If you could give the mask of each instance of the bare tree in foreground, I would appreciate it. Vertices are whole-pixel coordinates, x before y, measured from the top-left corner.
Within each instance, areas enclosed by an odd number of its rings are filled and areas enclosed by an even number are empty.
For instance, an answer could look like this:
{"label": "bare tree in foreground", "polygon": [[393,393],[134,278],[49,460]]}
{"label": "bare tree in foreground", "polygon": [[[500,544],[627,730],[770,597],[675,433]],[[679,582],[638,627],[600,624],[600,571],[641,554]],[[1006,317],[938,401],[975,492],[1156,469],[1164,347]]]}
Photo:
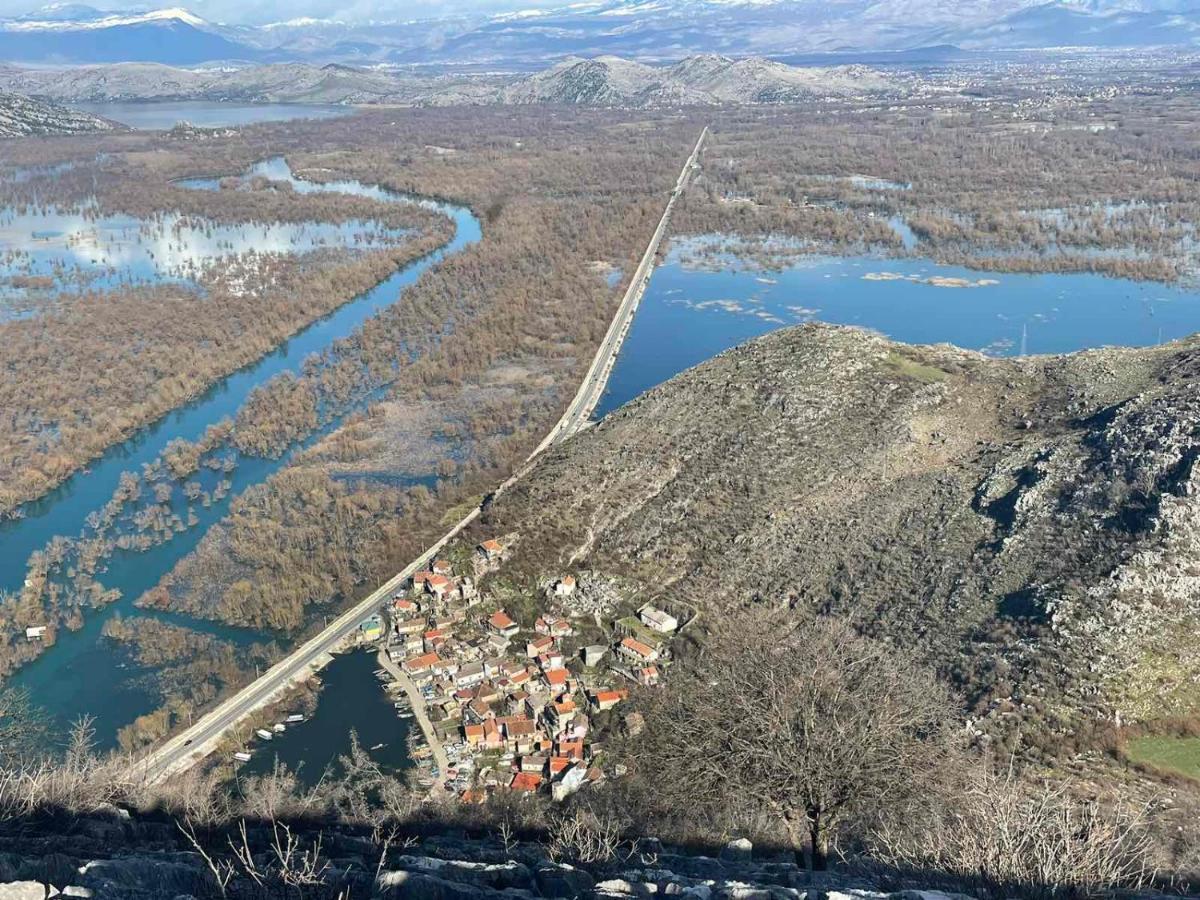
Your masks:
{"label": "bare tree in foreground", "polygon": [[807,845],[812,868],[824,868],[831,836],[846,819],[899,802],[935,779],[939,761],[945,757],[954,723],[948,693],[916,659],[885,644],[864,637],[834,619],[801,625],[764,615],[747,615],[726,624],[696,661],[677,665],[666,689],[647,700],[646,745],[637,749],[638,772],[662,803],[700,815],[724,816],[734,809],[755,809],[780,824],[797,853]]}
{"label": "bare tree in foreground", "polygon": [[1154,878],[1153,853],[1146,807],[1079,799],[1067,783],[1033,784],[1017,776],[1011,766],[999,771],[986,759],[971,767],[963,784],[946,786],[947,790],[916,823],[887,815],[872,835],[871,856],[898,869],[941,872],[969,885],[973,892],[1000,897],[1051,898],[1100,894],[1119,888],[1136,891]]}

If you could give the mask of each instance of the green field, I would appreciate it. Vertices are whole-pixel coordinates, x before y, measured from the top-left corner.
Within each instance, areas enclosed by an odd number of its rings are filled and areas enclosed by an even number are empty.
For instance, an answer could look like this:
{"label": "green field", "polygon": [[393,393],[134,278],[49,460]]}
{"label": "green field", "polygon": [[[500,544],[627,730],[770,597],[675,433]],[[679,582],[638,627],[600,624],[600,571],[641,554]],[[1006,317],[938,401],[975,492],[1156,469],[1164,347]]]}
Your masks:
{"label": "green field", "polygon": [[1161,770],[1200,780],[1200,737],[1184,737],[1147,735],[1130,740],[1125,749],[1126,756],[1132,761],[1154,767]]}

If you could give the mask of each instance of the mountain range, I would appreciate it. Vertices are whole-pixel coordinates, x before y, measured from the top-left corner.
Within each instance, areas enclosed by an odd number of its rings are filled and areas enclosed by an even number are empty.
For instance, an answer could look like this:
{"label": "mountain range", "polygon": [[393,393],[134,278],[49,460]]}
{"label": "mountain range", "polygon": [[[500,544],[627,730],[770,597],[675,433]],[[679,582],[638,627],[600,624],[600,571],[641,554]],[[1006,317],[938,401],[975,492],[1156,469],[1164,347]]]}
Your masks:
{"label": "mountain range", "polygon": [[813,97],[844,97],[887,92],[893,85],[892,78],[866,66],[795,67],[759,58],[736,60],[712,54],[690,57],[669,66],[652,66],[616,57],[566,60],[531,75],[414,75],[401,70],[362,69],[338,64],[319,66],[291,63],[196,70],[149,63],[53,68],[0,67],[0,87],[54,101],[68,103],[143,100],[202,100],[217,101],[418,105],[550,103],[634,107],[791,102]]}
{"label": "mountain range", "polygon": [[624,55],[643,59],[676,60],[699,53],[780,57],[804,53],[895,52],[945,44],[980,51],[1020,48],[1160,46],[1195,47],[1200,36],[1200,8],[1175,0],[964,0],[951,4],[924,0],[664,0],[585,0],[558,8],[540,8],[488,16],[452,16],[415,21],[351,22],[305,18],[254,25],[227,25],[210,22],[180,7],[133,14],[107,14],[86,6],[57,4],[35,13],[0,20],[0,58],[10,62],[53,64],[148,62],[190,66],[208,62],[286,62],[427,65],[541,66],[568,56]]}

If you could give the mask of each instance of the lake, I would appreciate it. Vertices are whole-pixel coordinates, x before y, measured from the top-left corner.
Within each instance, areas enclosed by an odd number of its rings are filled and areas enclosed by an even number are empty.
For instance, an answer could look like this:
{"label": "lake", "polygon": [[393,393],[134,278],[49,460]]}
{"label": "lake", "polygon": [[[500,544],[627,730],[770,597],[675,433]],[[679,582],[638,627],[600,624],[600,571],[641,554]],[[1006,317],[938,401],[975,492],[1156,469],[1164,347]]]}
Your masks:
{"label": "lake", "polygon": [[[196,400],[177,409],[117,445],[47,495],[22,507],[23,518],[0,522],[0,590],[17,590],[24,580],[28,557],[58,535],[73,537],[86,532],[88,515],[110,500],[124,471],[138,472],[176,438],[195,440],[211,425],[235,414],[252,390],[282,372],[298,372],[306,358],[353,334],[365,320],[404,298],[401,292],[432,266],[481,238],[481,224],[466,208],[400,195],[351,180],[316,184],[299,179],[278,158],[255,165],[244,177],[268,173],[273,180],[290,182],[302,192],[347,192],[397,203],[418,203],[447,213],[457,226],[452,240],[440,249],[398,270],[382,282],[296,333],[260,360],[217,382]],[[121,590],[121,599],[100,611],[88,611],[79,631],[59,630],[55,646],[8,678],[7,684],[25,688],[61,729],[84,714],[94,717],[99,746],[113,747],[117,730],[158,703],[139,687],[125,684],[129,674],[101,636],[104,620],[115,614],[140,614],[132,603],[174,567],[227,512],[231,501],[248,487],[258,484],[288,463],[290,453],[276,459],[242,456],[227,477],[232,483],[230,494],[206,507],[196,507],[197,525],[146,552],[116,550],[99,579],[105,587]],[[241,642],[270,637],[180,616],[173,621],[210,632],[226,640]],[[340,415],[292,450],[303,449],[340,425]],[[433,472],[397,473],[397,480],[432,484]],[[216,179],[199,179],[186,182],[193,189],[216,189]],[[207,490],[218,474],[202,472],[197,475]]]}
{"label": "lake", "polygon": [[767,271],[724,254],[698,261],[699,240],[675,240],[663,265],[655,270],[596,413],[599,417],[686,369],[740,343],[781,327],[813,320],[866,327],[906,343],[950,343],[996,355],[1060,353],[1109,345],[1148,346],[1200,332],[1200,294],[1195,289],[1086,274],[1013,274],[977,271],[913,258],[893,259],[867,255],[799,257],[780,272]]}
{"label": "lake", "polygon": [[258,775],[270,773],[277,762],[296,773],[302,783],[310,787],[319,781],[327,764],[336,766],[337,759],[350,753],[352,731],[356,734],[360,747],[385,770],[396,772],[411,766],[406,743],[415,719],[401,719],[391,700],[373,674],[378,667],[374,651],[356,651],[337,656],[319,675],[323,685],[313,716],[306,722],[287,726],[287,730],[267,742],[257,737],[247,749],[254,754],[252,760],[239,766],[239,775]]}
{"label": "lake", "polygon": [[182,122],[201,127],[237,127],[256,123],[305,119],[325,119],[348,115],[354,111],[348,106],[275,103],[232,103],[209,101],[168,101],[164,102],[133,102],[71,103],[72,107],[112,120],[138,130],[160,130],[169,129]]}

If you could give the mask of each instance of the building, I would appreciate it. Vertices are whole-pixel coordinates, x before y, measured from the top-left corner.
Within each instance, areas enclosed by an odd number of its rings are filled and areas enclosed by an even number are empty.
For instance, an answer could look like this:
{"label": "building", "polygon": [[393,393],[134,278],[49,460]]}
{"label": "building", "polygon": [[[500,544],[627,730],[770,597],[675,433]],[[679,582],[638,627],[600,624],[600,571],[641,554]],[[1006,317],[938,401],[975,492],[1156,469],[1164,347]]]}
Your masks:
{"label": "building", "polygon": [[393,602],[392,607],[396,614],[403,617],[414,615],[420,612],[420,605],[412,599],[402,597],[398,597]]}
{"label": "building", "polygon": [[382,620],[377,616],[373,616],[359,625],[360,637],[366,641],[376,641],[382,638],[384,633]]}
{"label": "building", "polygon": [[660,673],[658,667],[654,665],[650,665],[637,670],[636,677],[639,684],[646,687],[654,687],[660,682]]}
{"label": "building", "polygon": [[515,791],[526,793],[532,793],[536,792],[542,783],[541,775],[530,772],[520,772],[515,775],[510,783],[510,788]]}
{"label": "building", "polygon": [[537,755],[531,755],[521,757],[520,768],[522,773],[532,773],[540,775],[544,773],[547,767],[548,761],[548,757]]}
{"label": "building", "polygon": [[575,576],[567,574],[561,577],[554,585],[553,591],[556,597],[566,597],[570,596],[575,592],[577,584]]}
{"label": "building", "polygon": [[555,642],[553,638],[547,634],[530,641],[526,645],[526,655],[530,658],[536,658],[541,655],[550,652],[554,647]]}
{"label": "building", "polygon": [[584,665],[589,668],[593,668],[599,664],[607,652],[607,647],[600,645],[589,645],[582,648],[581,654]]}
{"label": "building", "polygon": [[662,610],[647,603],[638,610],[638,616],[644,624],[658,632],[666,634],[673,633],[679,626],[677,618]]}
{"label": "building", "polygon": [[563,700],[552,703],[546,710],[546,715],[556,727],[562,728],[577,714],[577,707],[574,701],[568,698]]}
{"label": "building", "polygon": [[432,564],[431,569],[434,574],[444,576],[452,576],[453,572],[453,568],[450,562],[444,559],[437,559]]}
{"label": "building", "polygon": [[492,539],[481,542],[477,547],[477,551],[487,562],[496,562],[503,560],[504,550],[503,546],[498,540]]}
{"label": "building", "polygon": [[509,639],[514,636],[520,631],[520,627],[512,620],[504,610],[497,610],[488,618],[487,623],[490,630]]}
{"label": "building", "polygon": [[594,708],[598,711],[604,711],[613,708],[624,699],[627,695],[625,691],[617,690],[596,691],[592,696],[591,701]]}
{"label": "building", "polygon": [[438,600],[444,600],[455,588],[454,582],[449,578],[443,575],[437,574],[433,574],[424,581],[424,590]]}
{"label": "building", "polygon": [[658,660],[659,652],[654,648],[631,637],[625,637],[618,646],[619,652],[626,657],[644,665]]}
{"label": "building", "polygon": [[535,630],[538,634],[558,638],[569,636],[573,633],[573,628],[568,620],[554,616],[547,615],[538,618],[535,624]]}
{"label": "building", "polygon": [[28,640],[41,640],[46,636],[48,626],[42,625],[40,626],[30,626],[25,629],[25,635]]}
{"label": "building", "polygon": [[425,675],[430,674],[436,664],[442,663],[437,654],[430,652],[422,655],[409,658],[404,661],[401,665],[402,670],[410,675]]}
{"label": "building", "polygon": [[419,618],[410,618],[406,619],[397,619],[393,625],[393,629],[397,635],[406,636],[420,634],[426,629],[426,622]]}

